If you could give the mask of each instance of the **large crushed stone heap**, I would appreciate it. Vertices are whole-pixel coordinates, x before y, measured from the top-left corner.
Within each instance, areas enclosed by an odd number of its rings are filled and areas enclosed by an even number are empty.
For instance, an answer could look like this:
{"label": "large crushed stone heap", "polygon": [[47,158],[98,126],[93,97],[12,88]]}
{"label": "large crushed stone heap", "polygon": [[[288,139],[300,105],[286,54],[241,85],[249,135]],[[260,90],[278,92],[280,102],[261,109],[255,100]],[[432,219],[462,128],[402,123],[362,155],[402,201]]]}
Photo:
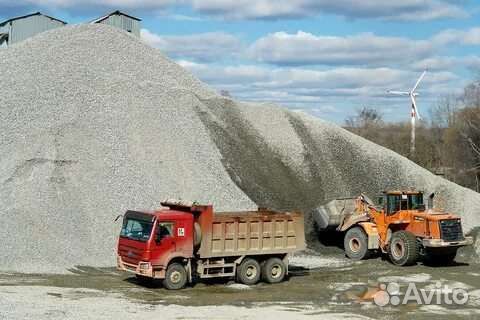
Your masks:
{"label": "large crushed stone heap", "polygon": [[362,192],[373,195],[385,189],[415,186],[430,193],[435,192],[443,208],[463,215],[465,231],[480,225],[480,195],[435,176],[401,156],[352,134],[339,127],[310,116],[290,112],[277,106],[243,103],[221,97],[175,63],[128,34],[105,25],[82,25],[67,27],[47,32],[0,51],[1,88],[0,103],[0,218],[4,231],[0,233],[0,270],[28,272],[61,272],[76,265],[111,266],[115,264],[115,242],[120,225],[112,220],[127,209],[154,209],[166,198],[180,198],[213,203],[218,210],[240,210],[266,206],[278,209],[298,209],[307,212],[333,198],[356,195]]}

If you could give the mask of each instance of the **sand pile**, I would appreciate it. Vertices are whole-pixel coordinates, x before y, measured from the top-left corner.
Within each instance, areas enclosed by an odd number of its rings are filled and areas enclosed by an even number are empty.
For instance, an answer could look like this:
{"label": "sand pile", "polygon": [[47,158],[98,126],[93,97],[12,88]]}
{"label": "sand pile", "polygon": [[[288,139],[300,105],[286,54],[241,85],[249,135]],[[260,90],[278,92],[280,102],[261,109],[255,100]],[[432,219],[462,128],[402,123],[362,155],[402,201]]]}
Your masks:
{"label": "sand pile", "polygon": [[164,198],[180,198],[214,203],[219,210],[249,209],[259,205],[282,209],[299,209],[308,211],[335,197],[355,195],[362,191],[374,194],[387,188],[415,186],[436,194],[439,199],[448,199],[443,208],[463,214],[466,229],[480,225],[480,195],[439,178],[396,154],[349,133],[334,125],[306,115],[296,114],[275,106],[239,103],[218,96],[205,85],[157,51],[125,33],[101,24],[66,27],[44,33],[0,52],[1,87],[0,104],[0,219],[5,231],[0,234],[0,269],[30,272],[60,271],[75,265],[110,266],[115,263],[114,247],[119,225],[112,220],[127,209],[155,209]]}

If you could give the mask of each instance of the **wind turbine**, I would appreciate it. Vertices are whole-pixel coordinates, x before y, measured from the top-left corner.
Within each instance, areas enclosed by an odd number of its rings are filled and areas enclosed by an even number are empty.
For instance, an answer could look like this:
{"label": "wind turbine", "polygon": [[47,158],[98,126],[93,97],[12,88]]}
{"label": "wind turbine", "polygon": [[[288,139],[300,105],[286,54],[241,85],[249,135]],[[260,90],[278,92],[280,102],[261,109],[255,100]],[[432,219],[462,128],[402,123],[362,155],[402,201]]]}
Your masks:
{"label": "wind turbine", "polygon": [[417,81],[415,85],[411,91],[393,91],[391,90],[387,91],[388,94],[404,96],[409,96],[411,100],[411,137],[410,154],[413,156],[415,153],[415,137],[416,119],[421,120],[421,117],[419,113],[416,101],[416,97],[419,95],[416,92],[416,90],[426,74],[427,70],[425,70],[421,75]]}

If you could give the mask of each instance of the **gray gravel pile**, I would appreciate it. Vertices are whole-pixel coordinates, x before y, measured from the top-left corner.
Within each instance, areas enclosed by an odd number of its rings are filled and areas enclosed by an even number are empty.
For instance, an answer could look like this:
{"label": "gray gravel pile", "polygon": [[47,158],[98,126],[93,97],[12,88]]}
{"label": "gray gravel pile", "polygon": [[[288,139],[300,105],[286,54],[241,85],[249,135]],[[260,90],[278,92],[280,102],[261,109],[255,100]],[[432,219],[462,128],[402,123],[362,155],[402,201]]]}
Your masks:
{"label": "gray gravel pile", "polygon": [[260,205],[281,209],[300,209],[307,212],[328,200],[339,196],[354,195],[364,191],[374,194],[390,187],[416,186],[446,199],[445,208],[463,214],[466,230],[480,225],[480,195],[438,178],[400,156],[351,134],[336,126],[302,114],[296,114],[275,106],[240,103],[217,96],[212,90],[156,50],[147,46],[128,34],[103,25],[83,25],[66,27],[44,33],[0,52],[1,87],[0,104],[0,217],[4,231],[0,233],[0,269],[27,272],[60,272],[75,265],[110,266],[115,264],[114,246],[119,225],[112,220],[127,209],[150,209],[158,207],[164,198],[180,198],[213,203],[218,210],[246,210]]}
{"label": "gray gravel pile", "polygon": [[76,26],[48,32],[0,52],[0,89],[1,159],[0,182],[0,215],[4,232],[0,232],[0,269],[34,272],[59,271],[74,265],[110,266],[115,264],[114,246],[120,225],[112,220],[127,209],[150,209],[160,207],[160,201],[169,198],[181,198],[214,203],[219,209],[254,208],[254,204],[232,181],[220,161],[221,155],[192,107],[199,102],[197,97],[211,96],[212,92],[183,69],[160,54],[127,34],[105,26]]}

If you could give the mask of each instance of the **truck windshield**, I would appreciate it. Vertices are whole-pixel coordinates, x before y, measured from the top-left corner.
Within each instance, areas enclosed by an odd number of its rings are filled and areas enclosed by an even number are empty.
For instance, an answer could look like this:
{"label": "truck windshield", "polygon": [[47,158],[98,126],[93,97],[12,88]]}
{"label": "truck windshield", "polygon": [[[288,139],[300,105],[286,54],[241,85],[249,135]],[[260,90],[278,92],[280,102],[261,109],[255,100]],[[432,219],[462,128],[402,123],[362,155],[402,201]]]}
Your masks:
{"label": "truck windshield", "polygon": [[153,221],[146,220],[135,217],[131,217],[127,215],[124,220],[124,221],[120,235],[120,237],[128,238],[134,240],[147,242],[149,239],[152,231],[153,225]]}

